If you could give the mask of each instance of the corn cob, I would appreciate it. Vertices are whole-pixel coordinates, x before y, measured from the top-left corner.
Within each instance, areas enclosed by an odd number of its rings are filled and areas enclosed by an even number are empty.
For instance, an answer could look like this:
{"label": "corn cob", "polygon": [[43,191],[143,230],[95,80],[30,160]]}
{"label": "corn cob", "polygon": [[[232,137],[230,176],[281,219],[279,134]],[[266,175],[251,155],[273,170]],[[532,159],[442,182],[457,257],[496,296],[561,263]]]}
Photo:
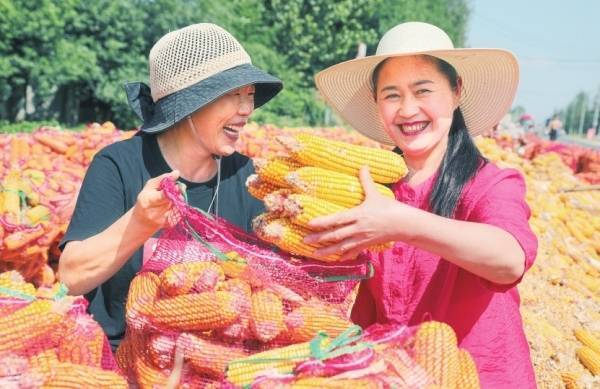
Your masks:
{"label": "corn cob", "polygon": [[446,388],[455,388],[458,381],[460,370],[459,356],[456,335],[450,326],[444,323],[431,321],[420,325],[415,335],[415,361],[423,367],[435,385]]}
{"label": "corn cob", "polygon": [[600,355],[600,340],[591,333],[587,331],[582,328],[574,330],[575,337],[584,345],[588,347]]}
{"label": "corn cob", "polygon": [[299,134],[294,137],[277,136],[277,140],[288,150],[296,161],[309,166],[316,166],[325,168],[354,176],[357,176],[362,166],[367,165],[374,180],[381,183],[393,183],[398,181],[407,174],[408,170],[402,157],[391,151],[356,145],[324,138],[308,134]]}
{"label": "corn cob", "polygon": [[281,188],[270,183],[265,181],[261,180],[257,174],[251,174],[246,180],[246,186],[250,194],[261,201],[264,197],[266,195]]}
{"label": "corn cob", "polygon": [[284,188],[289,186],[285,179],[287,174],[301,167],[302,165],[290,157],[284,157],[278,156],[267,160],[260,158],[254,159],[254,165],[257,173],[261,180],[265,182],[268,182],[278,187]]}
{"label": "corn cob", "polygon": [[[34,285],[30,283],[26,283],[23,277],[19,272],[15,270],[11,270],[0,274],[0,287],[13,291],[19,294],[24,294],[32,297],[36,295],[36,290]],[[13,297],[10,292],[4,292],[0,289],[0,297]]]}
{"label": "corn cob", "polygon": [[134,357],[134,364],[135,376],[137,383],[141,389],[145,389],[164,388],[168,378],[168,371],[154,367],[142,354],[136,353]]}
{"label": "corn cob", "polygon": [[283,250],[295,255],[301,255],[306,257],[313,258],[328,262],[332,262],[339,261],[341,255],[337,254],[332,254],[325,257],[315,258],[314,252],[320,246],[303,243],[303,239],[310,231],[302,227],[292,224],[288,219],[282,218],[273,218],[267,214],[263,214],[255,218],[253,222],[255,232],[261,239],[274,244]]}
{"label": "corn cob", "polygon": [[[274,205],[282,204],[279,213],[283,216],[288,217],[292,223],[313,231],[308,225],[311,220],[318,217],[331,215],[350,209],[340,205],[308,195],[299,193],[287,194],[282,194],[275,192],[266,196],[264,200],[266,209],[272,214],[273,209],[270,210],[268,198]],[[391,247],[392,243],[387,244],[382,244],[369,247],[369,250],[376,251],[384,251]]]}
{"label": "corn cob", "polygon": [[218,264],[208,261],[196,261],[174,264],[166,268],[160,275],[160,290],[163,295],[168,296],[175,296],[189,293],[193,289],[196,291],[201,292],[214,290],[218,282],[224,280],[225,276],[222,269]]}
{"label": "corn cob", "polygon": [[579,384],[578,386],[577,382],[579,379],[579,375],[572,372],[561,372],[560,375],[561,379],[565,385],[565,389],[579,389]]}
{"label": "corn cob", "polygon": [[266,210],[271,214],[276,214],[280,216],[287,217],[295,224],[303,227],[308,228],[308,223],[313,219],[321,216],[325,216],[341,212],[349,209],[340,205],[305,194],[296,193],[296,194],[281,193],[277,191],[265,196],[264,201]]}
{"label": "corn cob", "polygon": [[172,368],[176,342],[175,338],[168,335],[155,333],[149,336],[147,344],[148,356],[148,360],[156,367],[160,369]]}
{"label": "corn cob", "polygon": [[578,349],[576,353],[582,364],[595,376],[600,375],[600,354],[597,353],[590,348],[586,346]]}
{"label": "corn cob", "polygon": [[135,330],[142,331],[150,322],[149,316],[152,311],[154,303],[158,295],[160,280],[156,274],[149,272],[145,272],[139,274],[132,280],[128,294],[126,306],[126,321],[128,326]]}
{"label": "corn cob", "polygon": [[480,388],[479,378],[476,366],[474,361],[469,353],[465,350],[459,350],[458,359],[459,357],[459,370],[460,370],[457,384],[456,388],[472,389],[476,389]]}
{"label": "corn cob", "polygon": [[233,360],[243,358],[248,355],[240,349],[227,345],[223,345],[203,339],[192,334],[185,333],[180,336],[178,341],[183,347],[185,358],[194,370],[201,374],[205,374],[213,378],[219,379],[223,379],[228,363]]}
{"label": "corn cob", "polygon": [[91,317],[84,315],[79,315],[76,319],[68,320],[63,323],[63,328],[60,332],[60,338],[57,349],[58,358],[61,362],[65,362],[96,367],[101,367],[103,347],[104,345],[104,333],[102,329]]}
{"label": "corn cob", "polygon": [[152,314],[152,322],[154,324],[175,330],[208,330],[226,327],[236,321],[240,314],[240,310],[236,294],[229,292],[220,291],[216,292],[210,292],[196,293],[160,299],[155,302]]}
{"label": "corn cob", "polygon": [[134,357],[132,347],[132,343],[131,336],[130,332],[127,332],[124,338],[119,345],[115,353],[115,360],[120,370],[127,373],[131,372],[134,366]]}
{"label": "corn cob", "polygon": [[325,332],[329,337],[333,337],[337,336],[350,327],[353,323],[343,318],[343,313],[319,304],[310,303],[307,305],[303,305],[289,313],[285,318],[285,322],[287,329],[285,336],[294,342],[303,342],[308,341],[315,337],[319,331]]}
{"label": "corn cob", "polygon": [[57,355],[56,351],[53,349],[46,349],[30,357],[29,358],[29,366],[33,369],[46,375],[50,374],[53,368],[60,362]]}
{"label": "corn cob", "polygon": [[280,297],[274,293],[266,290],[256,292],[252,295],[251,300],[250,327],[252,332],[257,339],[263,342],[267,342],[277,337],[285,328],[283,307],[283,303]]}
{"label": "corn cob", "polygon": [[224,328],[215,330],[215,337],[218,339],[222,338],[234,341],[248,339],[250,332],[250,326],[251,296],[252,294],[250,285],[246,281],[239,279],[231,279],[224,282],[220,285],[219,290],[227,291],[236,294],[239,302],[240,310],[240,316],[234,323]]}
{"label": "corn cob", "polygon": [[32,226],[43,220],[48,220],[50,216],[50,210],[46,207],[42,205],[38,205],[28,210],[25,214],[27,220]]}
{"label": "corn cob", "polygon": [[243,386],[251,384],[259,374],[266,370],[272,373],[288,374],[292,373],[297,363],[301,362],[309,358],[310,354],[310,346],[309,342],[304,342],[255,354],[249,357],[232,361],[228,364],[226,376],[227,380],[237,386]]}
{"label": "corn cob", "polygon": [[63,314],[55,312],[53,302],[46,300],[36,300],[26,306],[6,316],[0,317],[0,355],[7,351],[17,352],[27,345],[27,342],[32,340],[47,333],[51,333],[57,330],[63,318]]}
{"label": "corn cob", "polygon": [[[289,183],[294,191],[307,194],[349,208],[359,205],[364,199],[364,192],[361,184],[358,178],[353,176],[317,167],[302,167],[293,172],[289,173],[286,177],[287,182]],[[375,184],[378,191],[383,195],[393,199],[394,195],[390,189],[380,184]]]}
{"label": "corn cob", "polygon": [[383,387],[379,382],[374,379],[366,378],[355,378],[335,379],[335,377],[306,377],[297,379],[288,387],[291,389],[311,389],[315,388],[328,389],[346,389],[350,388],[355,389],[379,389]]}
{"label": "corn cob", "polygon": [[52,371],[44,383],[41,388],[44,389],[59,388],[64,389],[71,388],[75,389],[82,388],[128,388],[125,378],[114,372],[103,370],[99,368],[62,362],[52,367]]}

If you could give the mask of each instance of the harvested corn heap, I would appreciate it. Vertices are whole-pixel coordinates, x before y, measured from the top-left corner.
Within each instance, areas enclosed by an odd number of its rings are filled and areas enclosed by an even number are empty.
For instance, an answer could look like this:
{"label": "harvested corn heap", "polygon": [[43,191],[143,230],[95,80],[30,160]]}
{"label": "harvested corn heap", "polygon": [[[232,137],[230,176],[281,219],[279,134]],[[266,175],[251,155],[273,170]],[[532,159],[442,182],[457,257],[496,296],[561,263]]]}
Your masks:
{"label": "harvested corn heap", "polygon": [[476,365],[468,352],[458,348],[454,331],[445,323],[427,321],[414,329],[390,324],[385,325],[377,324],[365,330],[364,335],[358,326],[350,327],[337,337],[330,337],[325,333],[320,333],[309,341],[260,353],[230,362],[226,376],[227,380],[236,387],[271,388],[374,388],[439,388],[474,389],[480,387]]}
{"label": "harvested corn heap", "polygon": [[521,312],[534,366],[538,386],[546,388],[595,388],[600,386],[600,375],[593,375],[594,366],[586,356],[588,352],[577,351],[584,346],[589,347],[578,334],[582,329],[600,340],[600,202],[600,190],[571,190],[584,186],[555,153],[541,154],[531,161],[519,157],[516,153],[502,149],[491,139],[478,139],[477,144],[484,155],[502,167],[511,167],[521,171],[527,182],[526,198],[532,214],[530,224],[538,239],[538,253],[535,263],[518,286],[521,297]]}
{"label": "harvested corn heap", "polygon": [[36,288],[31,283],[27,283],[17,271],[11,271],[0,274],[0,387],[82,388],[87,387],[127,388],[126,380],[116,372],[116,367],[105,336],[101,328],[85,311],[87,303],[82,297],[66,297],[66,288],[61,284]]}
{"label": "harvested corn heap", "polygon": [[[247,187],[252,195],[265,202],[267,213],[254,221],[254,230],[260,238],[275,245],[289,253],[328,262],[340,261],[340,255],[332,255],[316,258],[314,252],[323,245],[315,244],[310,245],[303,242],[304,237],[315,230],[309,227],[309,222],[315,218],[342,212],[359,205],[364,201],[364,192],[358,176],[361,167],[367,165],[378,190],[382,195],[394,198],[393,192],[381,183],[389,184],[399,180],[408,172],[402,156],[387,150],[354,145],[307,134],[299,134],[293,137],[278,136],[277,139],[286,149],[290,156],[277,156],[270,159],[256,159],[254,162],[257,174],[248,178]],[[370,250],[385,250],[391,246],[387,244],[374,246]]]}

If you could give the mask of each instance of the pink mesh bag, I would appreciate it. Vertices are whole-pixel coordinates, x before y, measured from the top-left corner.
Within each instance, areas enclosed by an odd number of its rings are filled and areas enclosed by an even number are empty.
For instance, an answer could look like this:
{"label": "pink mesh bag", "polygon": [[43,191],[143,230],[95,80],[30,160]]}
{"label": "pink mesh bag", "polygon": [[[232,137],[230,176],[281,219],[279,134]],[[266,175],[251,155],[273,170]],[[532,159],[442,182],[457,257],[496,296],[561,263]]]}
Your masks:
{"label": "pink mesh bag", "polygon": [[[51,287],[39,287],[34,293],[15,283],[11,286],[0,286],[0,387],[13,387],[26,388],[43,387],[48,384],[58,382],[64,387],[77,387],[107,384],[113,387],[126,387],[126,382],[119,372],[107,339],[101,327],[86,313],[87,301],[82,297],[66,296],[67,290],[62,284],[55,284]],[[74,375],[86,374],[85,380],[76,379],[72,386],[68,386],[66,382]]]}
{"label": "pink mesh bag", "polygon": [[[168,381],[177,382],[181,387],[224,386],[228,363],[263,351],[309,341],[321,331],[335,338],[351,326],[349,313],[356,296],[359,281],[372,276],[372,267],[365,258],[338,264],[329,264],[293,257],[272,247],[221,218],[215,217],[188,205],[172,180],[165,179],[160,187],[175,206],[168,228],[161,233],[151,257],[131,283],[126,308],[127,333],[116,355],[117,362],[131,382],[143,387],[162,386]],[[180,354],[182,363],[174,363]]]}

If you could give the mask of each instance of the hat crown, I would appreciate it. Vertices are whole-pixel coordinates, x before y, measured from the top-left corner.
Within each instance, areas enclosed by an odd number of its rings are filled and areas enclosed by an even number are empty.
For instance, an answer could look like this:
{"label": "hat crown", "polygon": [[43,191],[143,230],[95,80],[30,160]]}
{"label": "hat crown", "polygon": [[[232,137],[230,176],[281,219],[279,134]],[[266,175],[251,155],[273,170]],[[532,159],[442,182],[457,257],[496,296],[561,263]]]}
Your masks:
{"label": "hat crown", "polygon": [[244,64],[252,63],[250,57],[238,41],[228,32],[219,26],[209,23],[196,24],[168,33],[156,42],[150,51],[149,62],[150,87],[153,101],[155,102],[166,96],[195,84],[225,70]]}
{"label": "hat crown", "polygon": [[406,22],[398,25],[387,31],[381,39],[377,48],[376,55],[392,55],[422,52],[436,50],[446,50],[453,49],[454,45],[448,35],[441,29],[431,24],[420,22]]}

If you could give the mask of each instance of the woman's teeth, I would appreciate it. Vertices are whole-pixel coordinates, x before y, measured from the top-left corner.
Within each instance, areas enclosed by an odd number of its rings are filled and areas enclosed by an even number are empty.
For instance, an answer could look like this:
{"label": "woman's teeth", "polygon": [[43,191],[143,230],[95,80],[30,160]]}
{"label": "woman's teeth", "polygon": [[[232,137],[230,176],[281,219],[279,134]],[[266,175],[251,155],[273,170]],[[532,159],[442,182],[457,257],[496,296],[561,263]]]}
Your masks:
{"label": "woman's teeth", "polygon": [[428,124],[427,122],[423,122],[425,123],[406,124],[400,125],[400,128],[403,133],[408,134],[415,134],[420,132],[426,128]]}
{"label": "woman's teeth", "polygon": [[238,134],[240,132],[241,128],[237,128],[229,126],[225,127],[224,126],[224,130],[230,133],[234,134]]}

